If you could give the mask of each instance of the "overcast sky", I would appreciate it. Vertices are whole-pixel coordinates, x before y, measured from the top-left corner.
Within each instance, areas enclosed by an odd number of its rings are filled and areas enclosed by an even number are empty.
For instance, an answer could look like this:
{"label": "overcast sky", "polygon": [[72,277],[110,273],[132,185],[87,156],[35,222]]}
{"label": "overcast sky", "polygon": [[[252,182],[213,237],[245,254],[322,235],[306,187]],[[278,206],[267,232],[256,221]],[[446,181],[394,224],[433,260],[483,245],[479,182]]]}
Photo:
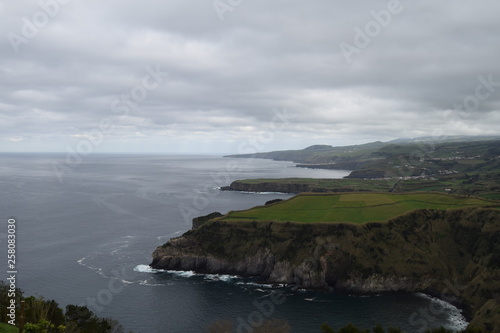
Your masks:
{"label": "overcast sky", "polygon": [[231,153],[303,148],[313,144],[343,145],[421,136],[500,134],[500,3],[496,0],[475,1],[461,0],[346,1],[332,0],[144,0],[61,0],[15,1],[0,0],[0,151],[159,152],[186,153]]}

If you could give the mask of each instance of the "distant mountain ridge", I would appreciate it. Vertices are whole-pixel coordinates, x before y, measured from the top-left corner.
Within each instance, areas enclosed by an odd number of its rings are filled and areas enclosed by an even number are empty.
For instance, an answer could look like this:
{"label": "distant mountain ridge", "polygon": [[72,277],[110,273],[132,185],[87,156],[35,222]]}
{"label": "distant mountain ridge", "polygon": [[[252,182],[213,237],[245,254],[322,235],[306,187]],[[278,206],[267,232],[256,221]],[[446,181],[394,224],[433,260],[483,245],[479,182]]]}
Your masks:
{"label": "distant mountain ridge", "polygon": [[500,137],[492,136],[481,136],[471,137],[451,136],[438,138],[426,137],[411,139],[399,139],[388,142],[375,142],[358,145],[335,147],[327,145],[315,145],[299,150],[276,151],[250,154],[229,155],[225,157],[244,158],[258,158],[282,161],[290,161],[298,163],[297,167],[344,170],[351,170],[350,178],[361,178],[365,179],[432,176],[455,173],[500,172]]}
{"label": "distant mountain ridge", "polygon": [[389,141],[389,143],[408,143],[431,142],[440,143],[451,142],[468,142],[481,141],[496,140],[500,140],[500,136],[444,136],[440,137],[430,136],[423,136],[425,137],[409,138],[400,138],[393,140]]}
{"label": "distant mountain ridge", "polygon": [[437,145],[457,143],[468,143],[486,141],[500,141],[500,136],[448,136],[438,137],[426,136],[428,137],[408,138],[401,138],[386,142],[377,141],[358,145],[339,146],[335,146],[324,144],[313,145],[299,150],[289,150],[265,152],[261,152],[249,154],[231,154],[223,157],[244,158],[257,158],[290,161],[297,163],[338,163],[347,160],[357,159],[374,152],[384,147],[394,145],[399,145],[412,146],[425,144],[430,145]]}

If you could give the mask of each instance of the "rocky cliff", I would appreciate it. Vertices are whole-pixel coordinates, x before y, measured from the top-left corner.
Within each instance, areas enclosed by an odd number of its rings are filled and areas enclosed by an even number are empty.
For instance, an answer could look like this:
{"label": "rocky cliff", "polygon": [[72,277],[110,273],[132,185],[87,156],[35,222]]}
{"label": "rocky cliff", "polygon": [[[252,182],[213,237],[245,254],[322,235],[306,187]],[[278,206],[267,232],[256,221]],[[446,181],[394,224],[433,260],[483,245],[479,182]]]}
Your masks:
{"label": "rocky cliff", "polygon": [[342,192],[353,192],[353,189],[345,188],[328,188],[309,183],[300,183],[277,181],[265,181],[253,183],[242,181],[234,181],[228,186],[223,186],[220,190],[227,191],[261,192],[277,192],[294,194],[306,192],[313,193]]}
{"label": "rocky cliff", "polygon": [[152,268],[172,270],[191,270],[203,273],[234,274],[244,276],[255,276],[272,283],[284,283],[306,288],[325,288],[353,293],[369,294],[390,291],[425,292],[462,305],[472,320],[471,325],[489,331],[500,330],[500,211],[491,209],[468,209],[453,211],[419,210],[384,223],[348,224],[310,224],[267,222],[225,222],[214,219],[157,248],[153,254]]}

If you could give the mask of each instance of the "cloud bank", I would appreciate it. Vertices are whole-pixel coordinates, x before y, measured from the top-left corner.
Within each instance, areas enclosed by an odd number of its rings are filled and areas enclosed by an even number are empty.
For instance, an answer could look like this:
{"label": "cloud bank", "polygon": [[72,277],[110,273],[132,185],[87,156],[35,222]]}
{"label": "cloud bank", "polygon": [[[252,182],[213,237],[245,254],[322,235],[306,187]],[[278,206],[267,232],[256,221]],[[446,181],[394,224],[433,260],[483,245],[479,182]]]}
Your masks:
{"label": "cloud bank", "polygon": [[17,2],[0,1],[0,151],[66,151],[92,144],[92,152],[236,153],[248,141],[261,150],[298,148],[321,143],[339,145],[398,138],[437,135],[497,135],[500,122],[500,68],[497,61],[500,50],[500,3],[490,0],[474,3],[465,0],[436,2],[428,0],[350,2],[334,0],[299,1],[295,0],[220,0],[116,1],[41,0]]}

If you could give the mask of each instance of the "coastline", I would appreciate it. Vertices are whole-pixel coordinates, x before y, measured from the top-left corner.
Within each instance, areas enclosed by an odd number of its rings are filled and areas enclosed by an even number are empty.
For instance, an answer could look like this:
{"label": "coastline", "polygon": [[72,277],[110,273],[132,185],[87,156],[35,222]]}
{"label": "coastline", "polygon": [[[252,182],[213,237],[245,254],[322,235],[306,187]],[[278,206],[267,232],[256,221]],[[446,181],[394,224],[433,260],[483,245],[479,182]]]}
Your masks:
{"label": "coastline", "polygon": [[[477,294],[477,287],[486,288],[481,279],[469,280],[467,272],[476,271],[477,276],[489,277],[487,267],[480,263],[485,260],[473,253],[464,260],[460,256],[463,240],[473,234],[494,246],[498,246],[494,241],[499,227],[495,224],[500,218],[500,211],[484,209],[467,209],[446,212],[431,210],[416,211],[384,223],[369,223],[358,225],[341,223],[335,224],[309,224],[274,222],[227,222],[214,219],[157,248],[154,254],[150,267],[176,271],[192,271],[197,273],[233,275],[256,278],[271,285],[276,284],[292,285],[299,288],[357,295],[371,295],[388,292],[420,292],[442,300],[460,309],[468,322],[478,325],[480,310],[488,301],[483,295],[488,294],[485,290]],[[442,233],[454,235],[450,238],[440,238]],[[491,284],[489,294],[496,287]],[[469,221],[482,221],[479,225]],[[486,318],[480,317],[481,325]]]}
{"label": "coastline", "polygon": [[[297,286],[263,281],[253,281],[256,277],[235,275],[201,273],[193,271],[154,269],[147,265],[138,265],[134,270],[138,272],[149,273],[165,273],[174,275],[183,278],[201,277],[208,281],[217,281],[227,283],[234,283],[238,285],[246,285],[258,287],[274,292],[277,292],[284,289],[295,293],[310,292],[314,291],[322,293],[326,295],[338,296],[361,297],[377,297],[385,295],[398,294],[409,294],[415,296],[421,297],[430,301],[434,304],[439,304],[440,308],[451,310],[450,318],[456,318],[448,320],[454,324],[453,329],[460,330],[465,329],[471,320],[470,316],[465,309],[463,303],[457,300],[453,301],[448,298],[441,298],[437,295],[432,293],[395,291],[386,291],[374,293],[360,293],[335,290],[328,288],[297,288]],[[137,267],[142,266],[142,268]]]}

